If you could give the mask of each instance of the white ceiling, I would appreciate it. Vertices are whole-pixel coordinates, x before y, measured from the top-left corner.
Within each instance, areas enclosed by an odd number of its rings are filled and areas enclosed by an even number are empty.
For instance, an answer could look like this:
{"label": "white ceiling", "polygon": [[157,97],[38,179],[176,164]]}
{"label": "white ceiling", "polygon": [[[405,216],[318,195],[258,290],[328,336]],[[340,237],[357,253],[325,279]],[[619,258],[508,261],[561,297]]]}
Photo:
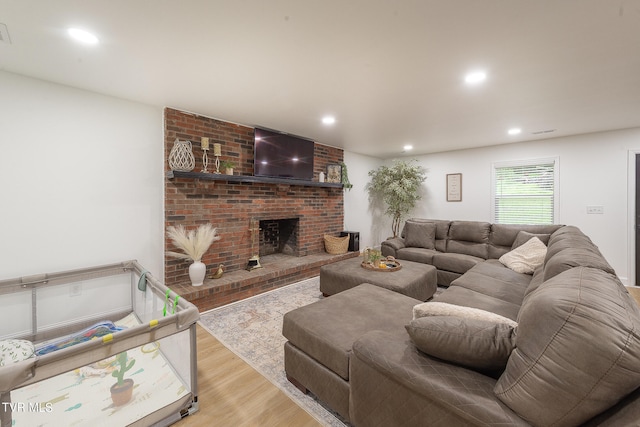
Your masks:
{"label": "white ceiling", "polygon": [[[400,156],[406,143],[415,146],[412,155],[640,126],[640,0],[334,0],[312,1],[290,0],[111,0],[107,1],[69,0],[0,0],[0,22],[6,25],[11,41],[0,42],[0,69],[11,72],[158,106],[168,106],[251,126],[259,125],[311,138],[319,142],[378,157]],[[89,48],[70,41],[65,30],[72,26],[93,30],[102,43]],[[464,74],[475,69],[484,69],[489,77],[483,85],[470,87],[463,82]],[[330,128],[320,121],[324,114],[335,115],[337,122]],[[523,128],[519,136],[506,135],[509,127]]]}

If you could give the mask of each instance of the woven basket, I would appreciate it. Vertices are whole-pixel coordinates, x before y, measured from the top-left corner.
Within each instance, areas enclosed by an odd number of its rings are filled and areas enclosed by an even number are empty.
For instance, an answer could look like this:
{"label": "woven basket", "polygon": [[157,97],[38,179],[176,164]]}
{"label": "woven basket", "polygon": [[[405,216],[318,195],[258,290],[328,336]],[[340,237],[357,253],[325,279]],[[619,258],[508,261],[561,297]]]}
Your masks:
{"label": "woven basket", "polygon": [[327,253],[332,254],[343,254],[347,252],[349,243],[350,235],[348,234],[343,237],[336,237],[329,235],[325,234],[324,237],[325,249]]}

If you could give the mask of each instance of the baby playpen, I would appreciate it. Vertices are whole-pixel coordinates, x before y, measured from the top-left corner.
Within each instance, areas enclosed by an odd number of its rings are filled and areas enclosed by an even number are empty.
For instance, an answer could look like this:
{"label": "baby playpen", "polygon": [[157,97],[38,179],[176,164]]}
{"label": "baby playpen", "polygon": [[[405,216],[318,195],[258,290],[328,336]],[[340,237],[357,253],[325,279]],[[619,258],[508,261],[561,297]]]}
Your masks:
{"label": "baby playpen", "polygon": [[51,273],[0,281],[0,304],[3,320],[0,324],[0,413],[2,427],[78,425],[107,426],[168,425],[197,410],[196,321],[200,318],[197,308],[166,287],[136,261],[127,261],[121,263],[57,273]]}

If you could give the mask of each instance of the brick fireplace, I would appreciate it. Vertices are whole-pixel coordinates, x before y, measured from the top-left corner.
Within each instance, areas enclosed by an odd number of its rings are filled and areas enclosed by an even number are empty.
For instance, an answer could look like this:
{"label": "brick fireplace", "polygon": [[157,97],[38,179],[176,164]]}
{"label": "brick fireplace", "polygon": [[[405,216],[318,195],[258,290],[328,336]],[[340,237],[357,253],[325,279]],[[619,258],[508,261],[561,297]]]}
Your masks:
{"label": "brick fireplace", "polygon": [[[343,191],[339,188],[305,185],[301,182],[281,183],[247,182],[221,179],[209,180],[190,177],[174,177],[165,181],[165,226],[183,224],[188,230],[208,222],[217,227],[221,240],[215,242],[202,260],[210,272],[220,264],[225,264],[225,277],[235,272],[245,274],[248,261],[253,255],[267,256],[277,254],[299,257],[324,254],[323,234],[337,235],[343,228]],[[167,159],[176,138],[191,141],[196,162],[194,173],[202,169],[201,137],[208,137],[211,144],[220,143],[222,147],[221,160],[232,160],[235,164],[234,175],[251,177],[253,173],[253,128],[167,108],[165,112],[165,170],[170,171]],[[165,256],[165,283],[171,287],[189,288],[188,267],[190,262]],[[343,150],[315,143],[314,156],[314,180],[317,181],[319,172],[326,172],[326,165],[343,161]],[[204,284],[210,286],[212,295],[216,293],[219,281]],[[234,298],[224,298],[210,303],[217,306]],[[165,238],[165,250],[175,250],[170,241]],[[270,289],[262,280],[260,290],[253,293]],[[252,234],[256,228],[260,229],[257,235]],[[289,284],[297,278],[291,277]]]}

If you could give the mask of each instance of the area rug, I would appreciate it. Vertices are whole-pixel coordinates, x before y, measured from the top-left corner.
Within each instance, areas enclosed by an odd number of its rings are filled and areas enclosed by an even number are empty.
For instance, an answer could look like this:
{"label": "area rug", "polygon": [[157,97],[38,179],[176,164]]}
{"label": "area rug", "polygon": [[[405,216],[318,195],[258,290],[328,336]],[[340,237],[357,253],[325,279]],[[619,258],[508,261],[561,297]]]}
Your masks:
{"label": "area rug", "polygon": [[310,394],[305,395],[287,380],[284,370],[284,344],[286,340],[282,335],[282,320],[285,313],[299,307],[310,304],[323,298],[319,288],[319,278],[315,277],[231,304],[202,313],[200,323],[206,330],[290,397],[300,406],[325,426],[338,427],[349,426],[333,412],[324,406]]}

